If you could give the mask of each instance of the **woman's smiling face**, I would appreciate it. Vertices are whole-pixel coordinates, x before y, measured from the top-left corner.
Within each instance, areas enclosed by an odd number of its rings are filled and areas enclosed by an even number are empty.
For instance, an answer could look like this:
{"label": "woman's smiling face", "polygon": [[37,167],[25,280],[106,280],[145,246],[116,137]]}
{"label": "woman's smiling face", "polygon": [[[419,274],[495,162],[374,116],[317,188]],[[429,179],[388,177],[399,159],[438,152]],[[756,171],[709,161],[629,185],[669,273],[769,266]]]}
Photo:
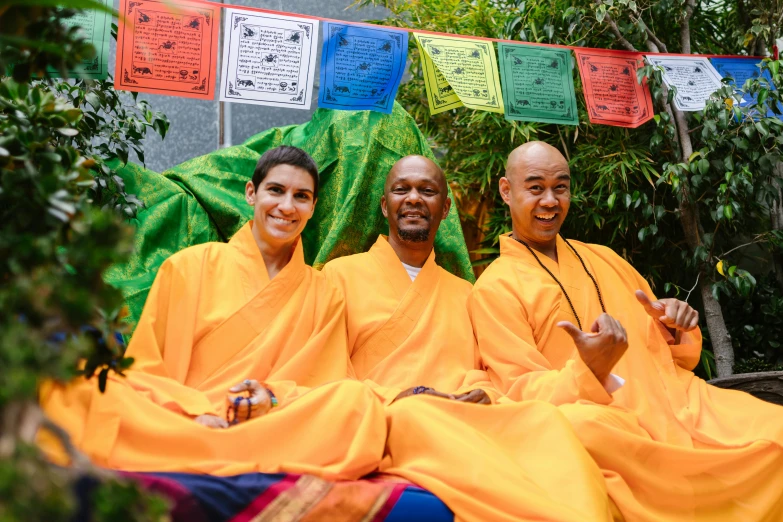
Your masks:
{"label": "woman's smiling face", "polygon": [[289,246],[297,240],[314,211],[315,202],[314,193],[314,182],[311,175],[305,170],[299,167],[283,164],[273,166],[255,189],[251,181],[246,184],[246,201],[254,207],[254,232],[258,240],[272,248]]}

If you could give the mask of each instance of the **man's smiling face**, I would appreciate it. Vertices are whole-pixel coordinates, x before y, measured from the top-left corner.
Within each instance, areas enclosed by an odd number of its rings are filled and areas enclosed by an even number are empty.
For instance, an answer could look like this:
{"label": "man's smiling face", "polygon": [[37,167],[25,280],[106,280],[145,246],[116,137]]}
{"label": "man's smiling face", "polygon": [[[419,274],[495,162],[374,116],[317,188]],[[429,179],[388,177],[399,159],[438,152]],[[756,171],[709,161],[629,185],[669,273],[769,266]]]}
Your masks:
{"label": "man's smiling face", "polygon": [[445,179],[442,172],[431,160],[417,156],[409,156],[399,161],[389,173],[382,202],[382,210],[389,222],[390,236],[395,236],[405,243],[422,243],[432,241],[440,223],[446,216],[450,206]]}
{"label": "man's smiling face", "polygon": [[515,150],[509,158],[505,177],[501,179],[500,188],[502,198],[509,205],[512,217],[514,236],[541,250],[553,249],[558,234],[568,212],[570,204],[570,174],[567,162],[556,148],[540,142],[533,142]]}

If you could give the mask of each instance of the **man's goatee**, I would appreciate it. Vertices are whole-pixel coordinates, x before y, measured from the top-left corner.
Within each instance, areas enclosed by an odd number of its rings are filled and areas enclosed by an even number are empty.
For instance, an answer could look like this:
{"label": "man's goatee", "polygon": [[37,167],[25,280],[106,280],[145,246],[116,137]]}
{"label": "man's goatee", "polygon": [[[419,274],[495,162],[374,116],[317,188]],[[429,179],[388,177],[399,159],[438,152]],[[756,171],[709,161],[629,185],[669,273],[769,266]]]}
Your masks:
{"label": "man's goatee", "polygon": [[428,240],[430,232],[430,227],[424,228],[413,228],[409,229],[399,228],[398,233],[399,237],[404,241],[409,242],[425,242]]}

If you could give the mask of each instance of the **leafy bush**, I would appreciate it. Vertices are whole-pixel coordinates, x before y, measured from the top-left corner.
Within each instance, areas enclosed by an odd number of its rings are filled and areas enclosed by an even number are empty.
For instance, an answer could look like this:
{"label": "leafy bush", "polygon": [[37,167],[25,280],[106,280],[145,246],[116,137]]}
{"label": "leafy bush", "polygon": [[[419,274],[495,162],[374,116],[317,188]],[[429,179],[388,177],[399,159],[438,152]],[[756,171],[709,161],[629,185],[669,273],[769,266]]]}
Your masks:
{"label": "leafy bush", "polygon": [[[36,404],[36,387],[45,379],[67,380],[78,374],[97,377],[95,385],[103,389],[110,371],[122,373],[133,361],[124,357],[124,347],[115,332],[122,331],[123,300],[119,292],[103,283],[102,273],[109,265],[124,260],[131,250],[132,229],[125,223],[143,204],[125,189],[115,170],[127,159],[129,145],[141,153],[141,140],[150,128],[165,136],[168,120],[132,95],[115,92],[111,81],[45,79],[49,66],[65,71],[96,51],[61,22],[76,11],[57,10],[46,0],[33,0],[0,9],[0,67],[11,67],[13,77],[0,81],[0,280],[0,432],[0,520],[70,520],[75,506],[73,484],[84,472],[101,478],[92,517],[97,520],[161,520],[167,509],[160,499],[144,495],[137,486],[96,471],[72,448],[66,434],[47,419]],[[74,469],[55,468],[44,461],[33,443],[38,428],[52,432],[72,455]],[[74,6],[94,6],[93,0],[71,0]],[[77,360],[85,361],[79,370]]]}

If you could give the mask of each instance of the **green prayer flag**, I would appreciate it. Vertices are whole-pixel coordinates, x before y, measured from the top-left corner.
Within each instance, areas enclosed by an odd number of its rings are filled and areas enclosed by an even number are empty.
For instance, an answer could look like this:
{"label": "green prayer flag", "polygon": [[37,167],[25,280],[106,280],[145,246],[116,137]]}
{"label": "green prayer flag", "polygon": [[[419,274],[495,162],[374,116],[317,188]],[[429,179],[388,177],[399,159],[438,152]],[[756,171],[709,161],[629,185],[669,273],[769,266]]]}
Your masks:
{"label": "green prayer flag", "polygon": [[[105,79],[108,75],[109,50],[112,18],[111,14],[104,11],[88,9],[77,11],[75,15],[64,20],[64,24],[68,27],[79,27],[80,36],[93,45],[96,51],[95,56],[83,62],[67,72],[69,78],[78,77],[96,79]],[[59,77],[60,71],[49,67],[48,72],[50,77]],[[111,10],[114,4],[114,0],[98,0]]]}
{"label": "green prayer flag", "polygon": [[572,63],[570,50],[520,44],[499,43],[500,68],[506,119],[559,124],[578,125],[578,114],[572,74]]}
{"label": "green prayer flag", "polygon": [[[245,202],[244,186],[251,177],[258,159],[265,151],[283,144],[300,147],[311,155],[319,167],[321,185],[314,215],[302,234],[306,262],[319,269],[330,259],[367,251],[380,234],[388,234],[388,225],[381,212],[380,201],[388,171],[398,159],[415,153],[435,160],[430,147],[413,118],[396,102],[390,115],[372,111],[336,111],[318,108],[311,121],[301,125],[270,129],[250,138],[241,145],[223,149],[192,159],[159,174],[130,163],[119,171],[129,193],[135,193],[147,206],[133,221],[136,227],[135,252],[127,263],[111,267],[105,274],[106,281],[122,291],[128,305],[132,324],[138,321],[147,295],[159,267],[171,254],[190,246],[210,241],[227,241],[245,223],[252,218],[253,208]],[[472,282],[474,278],[456,207],[453,205],[446,219],[440,224],[435,243],[437,263],[454,274]]]}

